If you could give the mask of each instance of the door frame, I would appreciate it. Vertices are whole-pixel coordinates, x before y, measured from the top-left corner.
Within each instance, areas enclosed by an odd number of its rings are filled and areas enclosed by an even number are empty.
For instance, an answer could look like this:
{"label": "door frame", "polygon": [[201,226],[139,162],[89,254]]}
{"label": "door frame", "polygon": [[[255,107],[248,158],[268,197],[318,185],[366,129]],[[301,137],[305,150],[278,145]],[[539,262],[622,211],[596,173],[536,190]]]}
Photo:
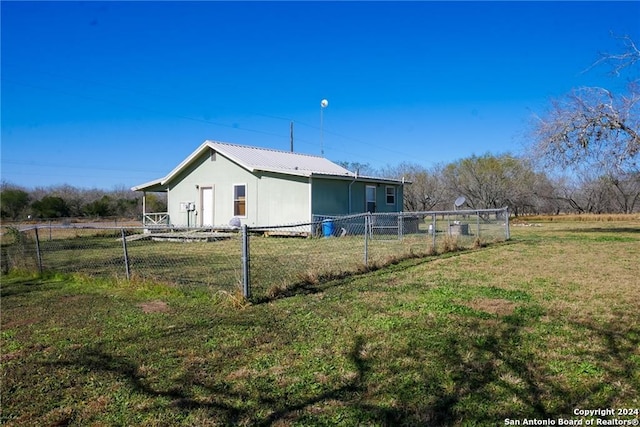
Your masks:
{"label": "door frame", "polygon": [[[215,222],[215,185],[205,185],[200,187],[200,207],[201,205],[200,214],[200,219],[199,223],[201,227],[207,225],[213,226]],[[211,223],[205,222],[205,198],[204,191],[211,189],[211,215],[210,219]]]}
{"label": "door frame", "polygon": [[[365,188],[365,212],[375,213],[377,205],[377,186],[375,185],[366,185]],[[369,189],[373,189],[373,200],[369,200]],[[373,210],[369,210],[369,203],[373,203]]]}

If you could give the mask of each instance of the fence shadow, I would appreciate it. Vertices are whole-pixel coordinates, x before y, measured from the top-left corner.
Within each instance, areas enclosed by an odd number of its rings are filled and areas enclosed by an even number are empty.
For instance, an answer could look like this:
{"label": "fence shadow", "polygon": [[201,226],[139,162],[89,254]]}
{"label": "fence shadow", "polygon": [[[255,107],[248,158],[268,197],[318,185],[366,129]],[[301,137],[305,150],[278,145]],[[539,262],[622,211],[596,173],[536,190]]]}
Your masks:
{"label": "fence shadow", "polygon": [[300,295],[307,295],[321,293],[330,288],[339,286],[343,286],[348,283],[351,279],[384,269],[392,267],[397,271],[405,270],[425,262],[429,262],[434,260],[434,256],[426,256],[408,255],[405,257],[399,257],[386,264],[376,264],[366,267],[363,265],[358,269],[351,271],[343,271],[339,273],[332,273],[322,274],[315,276],[311,279],[294,282],[289,285],[275,288],[266,294],[256,298],[251,299],[252,304],[260,305],[269,303],[279,299],[292,297]]}
{"label": "fence shadow", "polygon": [[347,285],[351,280],[380,270],[391,269],[395,271],[403,271],[424,263],[428,263],[440,259],[465,255],[480,249],[486,250],[499,245],[509,245],[521,243],[519,240],[511,240],[483,245],[477,248],[456,248],[447,252],[432,255],[408,254],[390,259],[388,263],[375,263],[369,266],[362,266],[352,271],[344,271],[337,273],[320,274],[308,279],[296,281],[286,285],[275,287],[263,294],[250,298],[251,303],[255,305],[267,304],[279,299],[303,295],[308,295],[322,293],[328,289]]}

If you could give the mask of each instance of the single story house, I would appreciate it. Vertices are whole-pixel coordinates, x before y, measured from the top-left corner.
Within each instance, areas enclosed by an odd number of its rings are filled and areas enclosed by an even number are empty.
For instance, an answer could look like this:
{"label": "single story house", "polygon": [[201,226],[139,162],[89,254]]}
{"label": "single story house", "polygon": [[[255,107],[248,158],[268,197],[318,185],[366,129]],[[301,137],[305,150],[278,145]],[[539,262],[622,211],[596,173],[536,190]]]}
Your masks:
{"label": "single story house", "polygon": [[[232,222],[246,224],[250,226],[267,226],[310,222],[319,216],[343,215],[368,212],[402,212],[404,181],[360,176],[322,157],[311,155],[219,142],[207,140],[165,177],[133,187],[133,191],[144,192],[143,207],[145,225],[166,224],[174,226],[203,227],[227,226]],[[145,201],[147,192],[167,192],[167,212],[157,213],[146,212]]]}

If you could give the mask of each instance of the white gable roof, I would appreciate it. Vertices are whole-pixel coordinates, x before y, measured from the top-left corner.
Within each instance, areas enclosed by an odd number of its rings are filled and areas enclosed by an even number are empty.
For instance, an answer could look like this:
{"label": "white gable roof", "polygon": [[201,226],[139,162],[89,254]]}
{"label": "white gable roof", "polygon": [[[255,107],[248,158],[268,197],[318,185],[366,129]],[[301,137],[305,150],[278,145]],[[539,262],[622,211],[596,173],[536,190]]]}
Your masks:
{"label": "white gable roof", "polygon": [[277,150],[206,140],[188,157],[175,168],[166,177],[133,187],[132,191],[165,191],[168,182],[207,150],[213,150],[251,172],[257,171],[279,173],[289,175],[311,177],[342,177],[369,181],[374,182],[405,183],[404,179],[400,181],[391,179],[359,176],[336,164],[323,157]]}
{"label": "white gable roof", "polygon": [[301,176],[325,175],[349,177],[355,176],[351,172],[323,157],[284,151],[247,146],[211,141],[206,141],[203,145],[214,150],[250,171],[262,171]]}
{"label": "white gable roof", "polygon": [[355,177],[355,174],[323,157],[270,149],[233,144],[215,141],[207,140],[194,151],[194,152],[163,178],[133,187],[133,191],[145,190],[150,191],[158,190],[206,151],[211,149],[229,159],[244,168],[252,172],[260,171],[307,177],[314,176],[326,176]]}

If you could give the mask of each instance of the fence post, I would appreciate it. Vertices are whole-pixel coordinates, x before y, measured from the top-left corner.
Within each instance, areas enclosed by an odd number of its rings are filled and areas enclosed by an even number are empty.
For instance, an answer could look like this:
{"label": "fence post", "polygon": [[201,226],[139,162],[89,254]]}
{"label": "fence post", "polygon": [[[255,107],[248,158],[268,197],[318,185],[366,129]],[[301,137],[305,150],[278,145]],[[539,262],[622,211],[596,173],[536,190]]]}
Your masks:
{"label": "fence post", "polygon": [[245,223],[242,227],[242,258],[243,280],[243,296],[247,299],[251,298],[250,283],[250,262],[249,239],[248,228]]}
{"label": "fence post", "polygon": [[505,225],[506,229],[505,230],[505,234],[506,240],[510,240],[510,233],[509,214],[508,207],[506,207],[504,208],[505,220]]}
{"label": "fence post", "polygon": [[477,222],[477,237],[479,240],[480,236],[480,212],[478,211],[476,212]]}
{"label": "fence post", "polygon": [[127,280],[130,280],[130,263],[128,253],[126,236],[124,228],[121,229],[121,234],[123,245],[124,258],[126,275]]}
{"label": "fence post", "polygon": [[436,213],[432,214],[432,227],[433,243],[433,247],[435,253],[437,243],[436,238],[437,231],[436,230]]}
{"label": "fence post", "polygon": [[364,248],[364,263],[365,267],[368,267],[368,244],[369,236],[370,218],[370,214],[366,214],[365,217]]}
{"label": "fence post", "polygon": [[39,270],[39,274],[43,274],[43,268],[41,251],[39,239],[38,229],[37,225],[34,229],[35,233],[35,237],[36,247],[38,266]]}

